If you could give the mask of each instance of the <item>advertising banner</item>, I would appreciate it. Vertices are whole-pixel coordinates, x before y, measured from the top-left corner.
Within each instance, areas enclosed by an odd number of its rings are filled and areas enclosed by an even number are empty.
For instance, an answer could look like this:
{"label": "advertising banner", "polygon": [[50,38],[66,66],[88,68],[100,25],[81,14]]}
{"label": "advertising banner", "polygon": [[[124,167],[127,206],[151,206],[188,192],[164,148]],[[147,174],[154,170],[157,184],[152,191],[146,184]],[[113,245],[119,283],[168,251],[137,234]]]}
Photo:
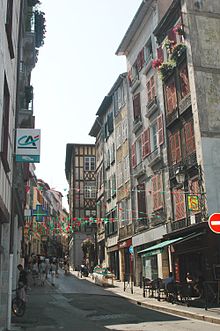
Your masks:
{"label": "advertising banner", "polygon": [[17,162],[38,163],[40,162],[40,130],[38,129],[17,129],[16,132],[16,160]]}

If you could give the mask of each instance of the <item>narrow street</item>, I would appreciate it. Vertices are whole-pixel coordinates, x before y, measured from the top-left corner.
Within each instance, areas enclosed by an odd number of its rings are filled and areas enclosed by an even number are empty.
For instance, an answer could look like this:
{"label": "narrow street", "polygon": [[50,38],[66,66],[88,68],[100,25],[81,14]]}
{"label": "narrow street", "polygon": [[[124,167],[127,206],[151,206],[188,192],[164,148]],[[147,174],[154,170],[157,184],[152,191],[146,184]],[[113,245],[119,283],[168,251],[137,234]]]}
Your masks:
{"label": "narrow street", "polygon": [[20,318],[12,316],[12,330],[24,330],[28,331],[35,330],[40,330],[44,331],[51,330],[99,331],[110,330],[117,330],[146,331],[154,329],[155,331],[159,330],[176,331],[219,330],[219,325],[183,318],[147,309],[131,303],[126,299],[119,296],[84,279],[79,279],[73,275],[64,276],[63,271],[59,271],[59,276],[56,280],[56,284],[55,288],[50,285],[50,278],[44,287],[36,286],[31,288],[28,295],[28,302],[26,311],[24,317]]}

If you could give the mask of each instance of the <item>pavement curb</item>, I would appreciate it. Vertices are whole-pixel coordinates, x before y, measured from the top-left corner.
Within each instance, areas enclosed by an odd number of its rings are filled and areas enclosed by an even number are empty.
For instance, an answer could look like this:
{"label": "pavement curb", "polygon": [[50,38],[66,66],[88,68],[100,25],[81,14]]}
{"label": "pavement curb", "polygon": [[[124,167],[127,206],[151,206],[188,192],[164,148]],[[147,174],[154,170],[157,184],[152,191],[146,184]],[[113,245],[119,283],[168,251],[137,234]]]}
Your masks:
{"label": "pavement curb", "polygon": [[[220,317],[209,316],[199,313],[176,309],[176,307],[170,306],[172,307],[161,306],[163,305],[158,305],[146,302],[144,302],[126,295],[126,292],[116,291],[118,292],[113,292],[116,294],[120,296],[125,298],[132,303],[145,307],[150,309],[168,313],[183,317],[185,317],[207,322],[216,324],[220,324]],[[100,286],[100,285],[93,282],[91,278],[87,277],[86,280],[98,286]],[[111,291],[111,287],[108,287],[109,291]],[[73,275],[77,277],[74,273]]]}

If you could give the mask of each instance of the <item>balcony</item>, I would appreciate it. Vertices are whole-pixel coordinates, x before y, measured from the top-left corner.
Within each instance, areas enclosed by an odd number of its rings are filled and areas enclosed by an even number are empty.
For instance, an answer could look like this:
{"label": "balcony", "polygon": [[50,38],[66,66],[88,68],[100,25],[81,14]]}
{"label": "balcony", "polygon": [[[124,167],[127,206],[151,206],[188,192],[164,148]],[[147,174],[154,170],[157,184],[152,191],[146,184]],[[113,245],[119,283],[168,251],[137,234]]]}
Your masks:
{"label": "balcony", "polygon": [[146,174],[146,169],[145,165],[141,162],[134,168],[133,173],[135,178],[137,178],[141,176]]}
{"label": "balcony", "polygon": [[133,128],[132,132],[135,134],[142,128],[143,124],[141,117],[142,116],[137,117],[133,122]]}
{"label": "balcony", "polygon": [[134,222],[134,233],[137,234],[137,233],[145,231],[149,229],[150,228],[149,225],[149,219],[147,218],[139,218],[141,219],[136,219]]}
{"label": "balcony", "polygon": [[173,113],[167,113],[166,116],[166,125],[167,127],[173,123],[177,118],[178,120],[178,116],[179,117],[177,108],[176,108],[171,112]]}
{"label": "balcony", "polygon": [[17,122],[18,127],[23,128],[33,128],[34,126],[33,108],[33,101],[31,101],[28,107],[29,108],[21,108],[18,113],[18,124]]}
{"label": "balcony", "polygon": [[155,149],[148,157],[149,166],[152,167],[159,162],[163,160],[162,150],[161,147],[159,147]]}
{"label": "balcony", "polygon": [[155,95],[155,98],[154,98],[148,102],[147,106],[146,107],[146,115],[144,115],[148,118],[149,118],[155,113],[158,108],[158,105],[157,98]]}
{"label": "balcony", "polygon": [[132,235],[132,224],[128,224],[130,225],[127,225],[119,229],[119,240],[125,239],[131,237]]}
{"label": "balcony", "polygon": [[184,113],[191,105],[191,94],[189,94],[186,96],[181,100],[180,99],[179,106],[179,113],[180,115]]}
{"label": "balcony", "polygon": [[27,32],[26,31],[23,40],[23,60],[24,64],[31,67],[32,68],[34,68],[36,62],[36,58],[35,39],[35,33],[31,31]]}
{"label": "balcony", "polygon": [[165,211],[162,207],[161,209],[154,212],[153,212],[149,222],[150,222],[150,228],[153,228],[165,223],[166,220],[166,216]]}

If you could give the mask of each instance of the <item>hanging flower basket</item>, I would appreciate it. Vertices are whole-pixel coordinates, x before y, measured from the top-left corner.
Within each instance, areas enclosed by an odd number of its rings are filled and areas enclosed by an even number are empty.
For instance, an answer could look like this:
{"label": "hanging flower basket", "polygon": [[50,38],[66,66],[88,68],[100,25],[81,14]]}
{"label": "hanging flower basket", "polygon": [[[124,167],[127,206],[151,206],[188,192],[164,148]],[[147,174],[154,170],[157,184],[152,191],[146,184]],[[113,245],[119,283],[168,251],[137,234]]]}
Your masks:
{"label": "hanging flower basket", "polygon": [[155,69],[160,67],[162,63],[163,62],[159,59],[154,59],[152,62],[152,68],[154,68]]}
{"label": "hanging flower basket", "polygon": [[162,63],[160,67],[159,68],[161,79],[164,80],[167,76],[171,74],[176,66],[176,62],[172,60],[167,62]]}
{"label": "hanging flower basket", "polygon": [[171,60],[178,61],[178,60],[186,51],[186,45],[181,43],[180,43],[176,45],[175,45],[172,52],[171,56]]}

